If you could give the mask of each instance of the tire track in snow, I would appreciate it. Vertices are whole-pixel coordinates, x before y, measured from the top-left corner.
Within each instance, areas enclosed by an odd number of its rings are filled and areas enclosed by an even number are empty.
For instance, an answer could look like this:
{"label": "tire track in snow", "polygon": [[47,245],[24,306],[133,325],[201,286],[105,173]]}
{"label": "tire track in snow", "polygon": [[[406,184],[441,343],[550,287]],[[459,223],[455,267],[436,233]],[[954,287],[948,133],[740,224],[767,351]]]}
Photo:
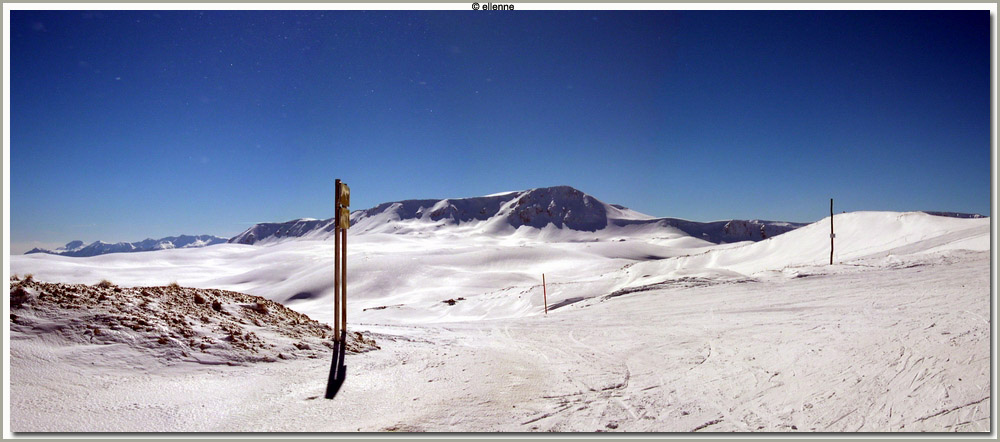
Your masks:
{"label": "tire track in snow", "polygon": [[943,415],[948,414],[961,409],[967,407],[978,404],[991,398],[988,396],[981,399],[947,409],[940,410],[936,413],[926,416],[917,419],[917,421],[923,421],[939,416]]}
{"label": "tire track in snow", "polygon": [[[572,393],[540,396],[541,398],[556,401],[549,411],[540,412],[521,424],[530,425],[549,418],[560,417],[558,421],[551,423],[553,429],[562,422],[578,420],[580,414],[592,416],[595,423],[607,422],[606,428],[617,428],[617,422],[624,418],[615,409],[620,407],[632,420],[637,420],[645,413],[639,412],[630,404],[631,398],[626,394],[631,378],[631,371],[627,363],[623,362],[618,370],[610,370],[620,358],[596,347],[585,343],[571,330],[566,335],[568,345],[558,348],[558,360],[550,360],[556,367],[567,365],[574,368],[562,372],[572,384],[581,385],[584,389]],[[622,376],[617,380],[610,382],[605,380],[609,375],[617,375]],[[596,383],[593,374],[597,374]]]}

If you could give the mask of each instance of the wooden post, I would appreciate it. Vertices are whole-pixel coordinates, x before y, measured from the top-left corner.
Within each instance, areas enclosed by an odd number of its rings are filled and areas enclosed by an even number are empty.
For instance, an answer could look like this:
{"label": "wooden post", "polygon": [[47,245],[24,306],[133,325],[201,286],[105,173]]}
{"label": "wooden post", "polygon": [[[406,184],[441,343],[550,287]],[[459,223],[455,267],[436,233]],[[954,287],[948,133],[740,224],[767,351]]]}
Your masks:
{"label": "wooden post", "polygon": [[339,224],[339,216],[341,208],[339,199],[340,193],[341,180],[336,178],[335,185],[335,221],[334,219],[335,228],[334,232],[335,240],[334,285],[335,292],[334,297],[335,304],[334,315],[334,341],[340,341],[340,312],[341,308],[340,297],[340,283],[339,285],[341,270],[340,258],[341,250]]}
{"label": "wooden post", "polygon": [[335,239],[334,282],[334,326],[333,359],[327,385],[325,397],[329,399],[333,399],[343,384],[346,376],[346,364],[345,366],[347,320],[346,316],[347,294],[346,278],[347,264],[347,230],[349,226],[349,212],[350,196],[349,187],[339,179],[335,180],[335,204],[334,235]]}
{"label": "wooden post", "polygon": [[542,274],[543,282],[543,295],[544,311],[547,316],[547,294],[545,282],[545,276],[546,275]]}
{"label": "wooden post", "polygon": [[833,219],[834,215],[833,208],[833,197],[830,200],[830,207],[831,229],[830,238],[831,242],[830,261],[830,265],[833,265],[834,249],[834,237],[835,239],[834,230]]}
{"label": "wooden post", "polygon": [[[347,266],[347,229],[341,229],[341,233],[342,237],[341,242],[341,285],[342,283],[341,290],[341,312],[342,316],[341,319],[342,329],[346,334],[347,322],[346,308],[347,300],[347,286],[346,282]],[[341,210],[350,210],[345,207]],[[344,344],[346,344],[346,335]]]}

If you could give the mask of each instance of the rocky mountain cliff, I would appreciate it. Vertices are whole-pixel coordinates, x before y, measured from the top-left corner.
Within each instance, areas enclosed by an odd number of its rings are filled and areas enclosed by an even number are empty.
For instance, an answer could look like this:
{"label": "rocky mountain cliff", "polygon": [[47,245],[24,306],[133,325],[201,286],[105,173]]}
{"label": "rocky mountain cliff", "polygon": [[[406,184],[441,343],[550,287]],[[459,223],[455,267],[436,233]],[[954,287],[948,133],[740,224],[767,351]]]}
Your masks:
{"label": "rocky mountain cliff", "polygon": [[[476,228],[483,234],[509,234],[525,227],[537,229],[550,228],[580,232],[604,232],[613,234],[627,227],[671,228],[680,230],[689,235],[715,243],[762,240],[789,231],[805,224],[798,223],[752,220],[735,220],[708,222],[698,222],[672,218],[657,218],[633,211],[620,205],[607,204],[577,189],[567,186],[558,186],[472,198],[411,200],[383,203],[369,209],[355,211],[351,214],[352,234],[377,233],[409,233],[453,227]],[[324,220],[302,219],[281,223],[259,223],[230,239],[229,243],[252,244],[276,242],[294,238],[313,239],[325,239],[333,233],[333,218]]]}

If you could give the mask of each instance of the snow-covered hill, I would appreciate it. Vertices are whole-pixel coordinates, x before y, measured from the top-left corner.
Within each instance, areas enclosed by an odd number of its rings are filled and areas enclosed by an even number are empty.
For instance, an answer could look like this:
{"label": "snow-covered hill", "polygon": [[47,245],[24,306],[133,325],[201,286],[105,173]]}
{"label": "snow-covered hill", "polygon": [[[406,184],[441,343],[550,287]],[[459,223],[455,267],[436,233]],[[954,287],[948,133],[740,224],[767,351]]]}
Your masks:
{"label": "snow-covered hill", "polygon": [[179,248],[194,248],[225,243],[228,239],[210,235],[200,235],[196,236],[186,235],[181,235],[155,239],[149,238],[142,241],[129,243],[129,242],[108,243],[101,241],[97,241],[85,246],[83,241],[77,240],[69,242],[65,246],[52,250],[36,248],[30,250],[24,254],[43,253],[75,257],[86,257],[114,253],[152,251]]}
{"label": "snow-covered hill", "polygon": [[[551,224],[542,228],[522,227],[504,235],[468,235],[462,226],[418,231],[406,235],[379,232],[379,216],[398,216],[402,211],[384,209],[368,214],[355,213],[357,229],[370,229],[362,234],[349,230],[348,273],[350,318],[367,321],[433,322],[455,320],[513,317],[538,314],[541,310],[540,275],[547,274],[549,305],[568,305],[614,293],[686,278],[707,278],[713,280],[752,280],[829,262],[829,218],[758,242],[716,244],[696,238],[660,219],[590,232],[560,229]],[[21,274],[32,273],[41,281],[94,284],[105,278],[125,286],[165,285],[174,282],[193,287],[224,289],[266,297],[326,322],[331,322],[333,283],[333,243],[318,236],[294,241],[278,241],[264,248],[228,243],[207,248],[163,250],[154,254],[111,254],[82,259],[38,254],[11,257],[11,272]],[[856,212],[835,215],[836,238],[835,262],[842,266],[864,259],[893,260],[908,254],[938,252],[954,249],[989,250],[989,219],[968,219],[934,216],[918,212]],[[439,208],[455,207],[453,213],[462,214],[462,207],[439,202]],[[421,218],[397,223],[403,226],[426,222]],[[611,223],[626,218],[609,210]],[[507,223],[487,216],[481,223]],[[517,199],[509,199],[499,205],[515,206]],[[464,298],[452,306],[442,301]],[[421,205],[411,205],[414,215]],[[475,232],[485,228],[476,223]]]}
{"label": "snow-covered hill", "polygon": [[[829,219],[759,242],[716,245],[677,232],[649,238],[598,236],[599,241],[541,242],[517,237],[368,234],[352,237],[348,255],[348,330],[377,338],[380,350],[348,356],[348,380],[334,401],[321,399],[330,364],[319,344],[303,350],[281,332],[317,328],[312,322],[284,320],[258,326],[261,311],[278,312],[277,305],[216,289],[237,290],[267,297],[324,322],[330,322],[333,244],[329,241],[286,241],[266,247],[226,244],[207,248],[76,258],[48,255],[13,256],[9,266],[23,277],[11,280],[10,417],[12,431],[510,431],[965,432],[991,429],[990,219],[944,218],[921,213],[861,212],[836,215],[837,245],[834,265],[828,265]],[[240,347],[251,333],[274,345],[257,354]],[[189,361],[183,352],[213,361],[233,361],[250,366],[217,366],[168,361]],[[26,283],[26,272],[43,281],[87,282],[88,287]],[[549,313],[544,315],[540,273],[547,274]],[[205,290],[134,286],[167,285],[170,280]],[[288,312],[269,319],[294,319]]]}
{"label": "snow-covered hill", "polygon": [[[497,194],[481,197],[435,200],[411,200],[382,203],[372,208],[351,212],[352,235],[382,233],[424,235],[434,233],[448,233],[531,236],[537,235],[544,240],[592,240],[595,232],[601,231],[603,236],[613,235],[624,236],[682,232],[689,236],[714,243],[728,243],[744,241],[757,241],[783,233],[804,225],[800,223],[748,220],[697,222],[671,218],[655,218],[615,204],[607,204],[568,185]],[[324,220],[302,219],[281,223],[261,223],[230,239],[229,243],[248,244],[270,244],[289,239],[327,239],[333,232],[333,218]]]}
{"label": "snow-covered hill", "polygon": [[[901,256],[958,250],[988,251],[990,246],[989,218],[960,218],[936,216],[921,212],[853,212],[834,215],[835,232],[834,263],[840,265],[878,264],[891,265],[899,262]],[[756,243],[746,243],[730,248],[710,250],[673,259],[638,263],[627,271],[631,285],[640,285],[687,276],[708,269],[755,277],[777,272],[786,272],[796,275],[809,272],[805,268],[828,265],[830,257],[830,217],[780,236]]]}

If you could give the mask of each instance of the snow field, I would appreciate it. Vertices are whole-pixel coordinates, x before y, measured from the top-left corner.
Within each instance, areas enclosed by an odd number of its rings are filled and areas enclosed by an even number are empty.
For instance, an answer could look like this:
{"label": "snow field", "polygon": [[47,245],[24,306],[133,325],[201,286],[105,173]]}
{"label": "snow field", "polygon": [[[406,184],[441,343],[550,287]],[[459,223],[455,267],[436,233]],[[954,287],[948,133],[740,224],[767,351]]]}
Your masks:
{"label": "snow field", "polygon": [[[522,227],[510,235],[462,235],[449,228],[439,231],[432,228],[409,234],[348,234],[348,321],[411,323],[515,317],[542,313],[541,274],[548,276],[550,306],[682,278],[749,279],[802,266],[827,264],[829,257],[829,218],[763,241],[716,245],[670,230],[629,232],[625,231],[573,232],[571,242],[551,240],[568,229]],[[214,288],[242,292],[271,299],[326,323],[332,323],[333,287],[333,241],[297,240],[262,246],[228,244],[199,249],[181,249],[75,258],[46,255],[12,256],[11,271],[15,274],[33,273],[38,280],[93,284],[105,279],[124,286],[165,285],[174,282],[187,287]],[[989,250],[989,219],[962,219],[934,216],[916,212],[858,212],[835,215],[835,262],[839,265],[877,256],[890,261],[897,256],[954,249]],[[465,298],[451,306],[444,300]]]}
{"label": "snow field", "polygon": [[[12,419],[15,431],[471,431],[989,431],[989,281],[987,252],[954,251],[914,257],[897,267],[826,266],[807,269],[812,273],[770,281],[701,283],[658,288],[566,307],[545,316],[429,324],[369,326],[374,331],[394,337],[377,339],[382,349],[348,357],[348,380],[335,401],[321,399],[329,361],[306,359],[243,367],[171,367],[170,371],[151,369],[136,356],[108,361],[88,347],[17,345],[12,349]],[[61,371],[29,369],[40,364],[67,366]]]}
{"label": "snow field", "polygon": [[[348,379],[335,401],[322,400],[329,360],[303,359],[243,367],[158,367],[122,347],[114,361],[96,358],[99,349],[61,344],[25,335],[11,341],[13,431],[898,431],[990,431],[990,219],[954,219],[916,213],[860,212],[836,215],[836,265],[829,266],[829,219],[760,242],[717,245],[674,233],[610,234],[550,241],[560,233],[464,236],[445,229],[396,234],[365,233],[349,238],[349,329],[377,333],[380,350],[347,357]],[[322,322],[332,322],[332,241],[299,240],[263,246],[228,245],[86,258],[29,255],[12,257],[11,273],[32,273],[37,280],[94,284],[104,278],[122,286],[179,285],[239,291],[272,299]],[[546,274],[550,312],[542,315],[541,273]],[[65,367],[59,371],[39,370],[39,366]]]}

